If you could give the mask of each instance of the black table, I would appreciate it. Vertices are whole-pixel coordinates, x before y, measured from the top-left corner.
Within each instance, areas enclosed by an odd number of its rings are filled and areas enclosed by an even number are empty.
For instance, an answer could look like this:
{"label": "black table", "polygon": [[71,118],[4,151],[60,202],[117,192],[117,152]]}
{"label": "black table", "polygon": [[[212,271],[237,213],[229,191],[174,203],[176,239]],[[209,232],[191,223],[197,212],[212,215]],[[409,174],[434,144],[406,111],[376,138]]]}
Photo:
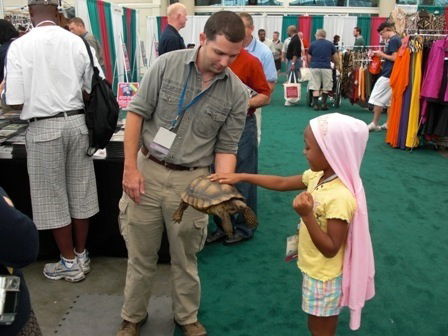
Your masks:
{"label": "black table", "polygon": [[[122,189],[121,185],[123,170],[123,159],[106,159],[102,160],[94,160],[94,165],[96,177],[100,212],[91,218],[91,224],[87,243],[87,247],[91,255],[96,256],[127,257],[127,252],[124,241],[119,231],[118,222],[118,203],[122,193]],[[17,208],[32,218],[32,213],[29,182],[26,163],[26,159],[0,159],[0,184],[9,195]],[[53,258],[59,254],[50,230],[40,231],[40,247],[39,258]],[[166,234],[164,235],[159,253],[159,262],[169,262],[169,247]]]}

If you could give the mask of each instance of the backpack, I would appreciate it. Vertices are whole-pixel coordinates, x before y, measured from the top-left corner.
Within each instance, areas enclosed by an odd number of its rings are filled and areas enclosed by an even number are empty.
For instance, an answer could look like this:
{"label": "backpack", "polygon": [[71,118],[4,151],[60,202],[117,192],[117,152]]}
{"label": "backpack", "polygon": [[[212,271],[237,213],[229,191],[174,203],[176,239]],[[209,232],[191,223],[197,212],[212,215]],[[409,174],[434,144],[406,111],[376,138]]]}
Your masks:
{"label": "backpack", "polygon": [[89,45],[85,39],[83,39],[89,55],[91,65],[93,69],[90,98],[85,103],[85,119],[89,135],[89,147],[87,151],[87,155],[92,156],[98,149],[102,149],[106,147],[116,129],[118,120],[119,110],[119,106],[111,86],[106,80],[100,77],[98,68],[94,66],[92,53]]}

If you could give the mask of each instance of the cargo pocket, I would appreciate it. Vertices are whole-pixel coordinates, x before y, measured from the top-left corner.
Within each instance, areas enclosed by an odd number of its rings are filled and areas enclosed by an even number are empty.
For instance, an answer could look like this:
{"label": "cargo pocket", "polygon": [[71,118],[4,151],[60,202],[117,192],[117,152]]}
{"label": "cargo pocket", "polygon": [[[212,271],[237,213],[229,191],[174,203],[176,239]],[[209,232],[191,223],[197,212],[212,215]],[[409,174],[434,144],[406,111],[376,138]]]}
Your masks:
{"label": "cargo pocket", "polygon": [[119,227],[120,232],[124,239],[127,246],[127,242],[128,222],[128,213],[129,201],[126,196],[122,196],[120,200],[118,205],[119,209],[118,221]]}
{"label": "cargo pocket", "polygon": [[202,218],[194,220],[193,222],[194,228],[198,231],[198,235],[200,238],[198,239],[198,243],[197,252],[200,252],[203,248],[204,247],[207,236],[207,234],[208,216]]}
{"label": "cargo pocket", "polygon": [[195,122],[193,125],[193,131],[199,136],[207,139],[216,136],[220,128],[224,123],[230,110],[229,108],[225,108],[209,105],[195,118]]}

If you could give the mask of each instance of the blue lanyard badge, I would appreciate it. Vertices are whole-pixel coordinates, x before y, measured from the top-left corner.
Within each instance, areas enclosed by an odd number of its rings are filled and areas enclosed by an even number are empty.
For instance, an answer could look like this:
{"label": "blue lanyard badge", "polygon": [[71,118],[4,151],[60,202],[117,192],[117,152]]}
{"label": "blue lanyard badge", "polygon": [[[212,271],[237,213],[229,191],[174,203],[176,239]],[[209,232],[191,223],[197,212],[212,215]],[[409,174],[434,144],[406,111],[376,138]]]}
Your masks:
{"label": "blue lanyard badge", "polygon": [[210,87],[210,86],[192,99],[191,102],[184,106],[186,91],[188,83],[191,73],[192,67],[190,66],[189,72],[182,91],[181,94],[178,105],[178,110],[176,118],[172,120],[171,124],[170,131],[176,128],[179,120],[182,118],[186,110],[192,106],[200,100],[204,95]]}

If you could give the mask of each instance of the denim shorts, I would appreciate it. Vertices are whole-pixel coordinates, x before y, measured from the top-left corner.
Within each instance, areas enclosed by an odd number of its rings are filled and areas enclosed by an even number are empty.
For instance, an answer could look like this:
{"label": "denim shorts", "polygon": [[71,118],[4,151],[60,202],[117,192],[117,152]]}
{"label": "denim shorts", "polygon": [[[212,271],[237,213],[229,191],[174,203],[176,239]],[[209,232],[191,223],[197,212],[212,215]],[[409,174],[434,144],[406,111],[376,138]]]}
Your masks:
{"label": "denim shorts", "polygon": [[302,307],[303,311],[311,315],[325,317],[330,316],[339,315],[341,308],[340,303],[342,292],[342,275],[327,281],[318,280],[310,277],[303,272],[302,297]]}

